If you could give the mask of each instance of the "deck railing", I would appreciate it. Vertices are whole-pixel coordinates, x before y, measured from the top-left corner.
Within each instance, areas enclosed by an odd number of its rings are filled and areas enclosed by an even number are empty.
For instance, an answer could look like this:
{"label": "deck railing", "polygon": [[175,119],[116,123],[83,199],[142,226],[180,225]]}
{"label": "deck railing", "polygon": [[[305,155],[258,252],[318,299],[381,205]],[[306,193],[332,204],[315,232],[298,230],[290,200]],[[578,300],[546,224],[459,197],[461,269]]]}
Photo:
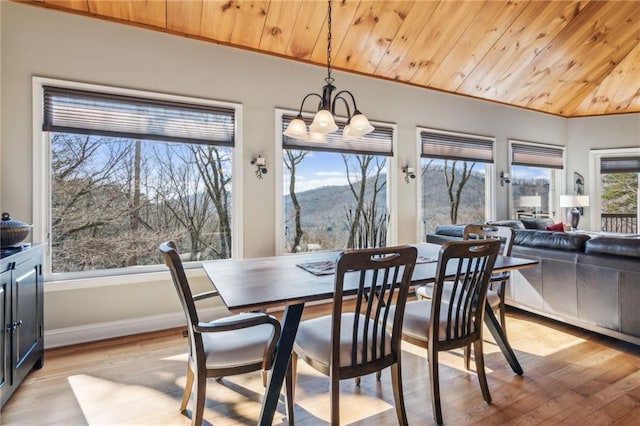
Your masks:
{"label": "deck railing", "polygon": [[637,215],[633,213],[611,214],[613,213],[601,213],[601,230],[605,232],[626,233],[630,233],[634,234],[638,233]]}

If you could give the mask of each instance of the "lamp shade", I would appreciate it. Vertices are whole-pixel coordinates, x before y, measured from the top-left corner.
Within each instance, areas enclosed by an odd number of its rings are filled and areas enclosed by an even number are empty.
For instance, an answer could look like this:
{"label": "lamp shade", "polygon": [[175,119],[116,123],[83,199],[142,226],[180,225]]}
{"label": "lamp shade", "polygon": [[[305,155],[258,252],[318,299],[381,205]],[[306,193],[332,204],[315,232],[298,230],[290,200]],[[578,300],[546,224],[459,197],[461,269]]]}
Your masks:
{"label": "lamp shade", "polygon": [[542,201],[541,196],[537,195],[533,196],[521,196],[518,198],[517,205],[520,207],[539,207],[542,205]]}
{"label": "lamp shade", "polygon": [[560,207],[589,207],[589,196],[583,195],[560,195]]}

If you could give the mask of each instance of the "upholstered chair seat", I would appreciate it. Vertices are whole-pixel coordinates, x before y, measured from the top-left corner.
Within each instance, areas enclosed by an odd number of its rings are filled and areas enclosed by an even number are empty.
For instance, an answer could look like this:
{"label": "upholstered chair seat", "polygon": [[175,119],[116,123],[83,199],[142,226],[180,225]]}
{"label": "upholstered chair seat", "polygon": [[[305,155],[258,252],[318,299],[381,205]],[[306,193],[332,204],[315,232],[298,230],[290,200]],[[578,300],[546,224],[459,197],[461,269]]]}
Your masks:
{"label": "upholstered chair seat", "polygon": [[[329,367],[332,355],[331,346],[331,334],[326,331],[332,328],[333,319],[329,316],[303,321],[296,336],[296,345],[305,353],[316,361]],[[354,326],[354,313],[349,313],[342,316],[339,349],[340,356],[339,361],[339,366],[349,366],[352,362],[352,341],[351,337]],[[374,340],[373,332],[376,328],[369,319],[367,342],[368,359],[374,359],[372,352],[376,347],[385,347],[384,354],[390,356],[392,352],[390,338],[389,332],[384,332],[385,344],[381,345],[380,336],[376,336],[377,344],[371,344]],[[366,320],[365,315],[361,315],[358,323],[357,354],[356,363],[363,363],[363,350],[365,346],[364,331]]]}
{"label": "upholstered chair seat", "polygon": [[[269,352],[271,342],[275,335],[274,325],[270,324],[262,324],[230,331],[202,334],[203,343],[207,369],[233,368],[253,364],[260,364]],[[210,326],[228,325],[232,323],[243,322],[250,319],[264,317],[263,313],[243,313],[230,317],[226,317],[206,324]]]}

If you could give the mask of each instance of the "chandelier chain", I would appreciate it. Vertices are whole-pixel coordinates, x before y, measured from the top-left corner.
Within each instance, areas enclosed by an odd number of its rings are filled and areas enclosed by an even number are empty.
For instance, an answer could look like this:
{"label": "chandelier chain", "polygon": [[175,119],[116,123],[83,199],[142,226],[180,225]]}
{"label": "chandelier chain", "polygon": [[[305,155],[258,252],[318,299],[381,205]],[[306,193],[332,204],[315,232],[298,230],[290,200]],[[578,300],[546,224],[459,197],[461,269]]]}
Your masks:
{"label": "chandelier chain", "polygon": [[328,0],[328,16],[327,20],[328,24],[327,47],[327,76],[326,80],[327,84],[332,84],[333,80],[331,76],[331,63],[332,57],[331,59],[332,48],[331,44],[332,36],[332,0]]}

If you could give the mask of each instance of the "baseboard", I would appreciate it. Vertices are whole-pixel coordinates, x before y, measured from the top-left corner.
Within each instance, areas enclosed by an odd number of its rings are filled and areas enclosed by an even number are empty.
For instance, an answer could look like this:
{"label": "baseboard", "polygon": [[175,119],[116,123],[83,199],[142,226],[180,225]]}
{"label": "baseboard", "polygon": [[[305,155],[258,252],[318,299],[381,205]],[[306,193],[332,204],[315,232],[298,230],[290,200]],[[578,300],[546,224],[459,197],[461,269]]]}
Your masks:
{"label": "baseboard", "polygon": [[[45,330],[44,337],[45,349],[102,340],[136,334],[161,330],[184,326],[186,320],[183,312],[179,311],[174,313],[100,323],[49,330]],[[223,306],[200,309],[199,314],[204,318],[216,318],[228,315],[229,313]]]}

